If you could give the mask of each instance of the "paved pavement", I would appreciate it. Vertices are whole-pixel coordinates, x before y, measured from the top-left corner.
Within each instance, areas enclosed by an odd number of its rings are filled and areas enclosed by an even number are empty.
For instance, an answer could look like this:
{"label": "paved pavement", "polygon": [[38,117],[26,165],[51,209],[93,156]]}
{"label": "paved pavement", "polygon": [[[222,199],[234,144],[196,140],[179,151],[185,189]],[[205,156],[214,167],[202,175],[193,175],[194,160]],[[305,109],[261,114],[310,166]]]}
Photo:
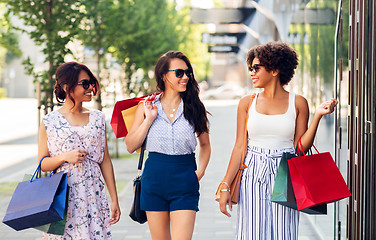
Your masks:
{"label": "paved pavement", "polygon": [[[201,198],[193,238],[199,240],[227,240],[234,239],[236,220],[236,206],[233,211],[233,217],[228,218],[219,212],[217,203],[214,199],[214,194],[217,186],[225,172],[234,142],[235,134],[236,102],[228,101],[206,101],[208,109],[212,114],[211,120],[211,132],[212,156],[205,176],[200,183]],[[0,216],[2,220],[11,196],[7,187],[14,188],[16,183],[21,179],[24,173],[29,173],[35,170],[37,145],[37,126],[36,101],[32,99],[11,99],[7,100],[0,100],[0,183]],[[119,197],[122,214],[121,219],[112,229],[113,239],[117,240],[140,239],[151,239],[147,224],[141,225],[132,221],[128,215],[133,196],[132,187],[132,181],[137,171],[137,154],[131,159],[113,159],[116,179],[121,186],[119,193]],[[316,217],[301,214],[299,240],[333,239],[332,226],[333,218],[331,213],[332,203],[329,207],[329,215]],[[38,230],[30,229],[17,232],[4,224],[0,224],[0,239],[15,239],[19,240],[26,239],[41,239],[41,234]],[[319,129],[318,138],[329,139],[328,131]],[[330,144],[321,148],[322,151],[330,151]],[[124,152],[124,143],[119,142],[120,149]],[[322,228],[318,223],[324,223]],[[9,193],[4,195],[3,191]]]}

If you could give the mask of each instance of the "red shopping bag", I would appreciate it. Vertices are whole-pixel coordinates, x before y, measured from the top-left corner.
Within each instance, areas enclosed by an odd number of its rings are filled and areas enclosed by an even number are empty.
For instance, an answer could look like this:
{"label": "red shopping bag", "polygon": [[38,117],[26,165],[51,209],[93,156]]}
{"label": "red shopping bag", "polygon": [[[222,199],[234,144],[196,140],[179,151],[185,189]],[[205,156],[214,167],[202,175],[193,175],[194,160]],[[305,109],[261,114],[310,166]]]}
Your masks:
{"label": "red shopping bag", "polygon": [[[133,122],[133,117],[136,109],[139,103],[144,101],[147,98],[148,101],[153,101],[156,97],[158,93],[152,93],[154,94],[146,95],[141,97],[137,97],[124,100],[120,101],[117,101],[115,105],[110,123],[116,137],[117,138],[125,137],[127,134]],[[127,125],[126,123],[126,119],[124,118],[129,118],[128,123]]]}
{"label": "red shopping bag", "polygon": [[[315,146],[314,147],[318,154],[305,155],[303,150],[303,156],[296,157],[288,160],[289,169],[298,210],[300,210],[322,204],[334,202],[347,197],[352,196],[340,172],[329,152],[321,153],[318,152]],[[298,144],[301,149],[303,149],[300,140]]]}

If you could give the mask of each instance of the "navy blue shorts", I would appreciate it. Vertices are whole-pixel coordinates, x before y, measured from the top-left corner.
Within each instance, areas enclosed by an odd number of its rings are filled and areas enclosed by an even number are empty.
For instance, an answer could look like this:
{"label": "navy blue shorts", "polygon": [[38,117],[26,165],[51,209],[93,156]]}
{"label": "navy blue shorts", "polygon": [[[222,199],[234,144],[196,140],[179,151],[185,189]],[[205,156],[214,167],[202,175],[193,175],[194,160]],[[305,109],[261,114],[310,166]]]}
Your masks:
{"label": "navy blue shorts", "polygon": [[154,152],[150,152],[146,161],[144,169],[141,178],[141,209],[147,211],[165,211],[188,210],[198,211],[199,193],[199,184],[197,176],[195,172],[197,168],[194,153],[185,155],[168,155]]}

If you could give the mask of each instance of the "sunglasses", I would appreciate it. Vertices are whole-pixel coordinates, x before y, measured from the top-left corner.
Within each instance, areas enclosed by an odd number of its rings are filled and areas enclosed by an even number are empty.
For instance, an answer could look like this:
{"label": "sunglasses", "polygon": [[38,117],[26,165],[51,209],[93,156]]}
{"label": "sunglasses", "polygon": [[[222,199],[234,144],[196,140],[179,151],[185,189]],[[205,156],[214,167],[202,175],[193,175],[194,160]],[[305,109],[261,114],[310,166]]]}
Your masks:
{"label": "sunglasses", "polygon": [[85,79],[83,80],[79,83],[76,84],[78,85],[82,85],[82,86],[86,91],[89,87],[91,86],[89,85],[94,86],[96,85],[96,81],[92,79],[89,80]]}
{"label": "sunglasses", "polygon": [[260,66],[264,66],[265,65],[257,64],[252,65],[254,66],[249,66],[248,68],[249,72],[254,73],[256,73],[260,68]]}
{"label": "sunglasses", "polygon": [[192,70],[193,69],[189,68],[185,70],[182,69],[168,70],[169,72],[171,71],[175,71],[175,75],[177,78],[181,78],[185,75],[184,74],[188,77],[191,77],[192,73]]}

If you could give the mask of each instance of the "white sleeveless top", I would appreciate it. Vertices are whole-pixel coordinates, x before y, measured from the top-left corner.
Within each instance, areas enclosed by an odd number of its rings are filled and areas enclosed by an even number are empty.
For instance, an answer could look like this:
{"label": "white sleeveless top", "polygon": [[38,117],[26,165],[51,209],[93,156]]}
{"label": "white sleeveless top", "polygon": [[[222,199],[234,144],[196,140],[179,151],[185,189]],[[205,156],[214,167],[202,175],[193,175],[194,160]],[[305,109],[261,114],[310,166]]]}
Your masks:
{"label": "white sleeveless top", "polygon": [[256,111],[256,104],[258,96],[257,93],[255,97],[249,110],[249,117],[247,125],[248,135],[248,146],[252,146],[269,149],[274,149],[293,148],[294,137],[295,131],[296,115],[295,104],[295,94],[289,92],[289,103],[288,110],[284,114],[270,115],[261,114]]}

